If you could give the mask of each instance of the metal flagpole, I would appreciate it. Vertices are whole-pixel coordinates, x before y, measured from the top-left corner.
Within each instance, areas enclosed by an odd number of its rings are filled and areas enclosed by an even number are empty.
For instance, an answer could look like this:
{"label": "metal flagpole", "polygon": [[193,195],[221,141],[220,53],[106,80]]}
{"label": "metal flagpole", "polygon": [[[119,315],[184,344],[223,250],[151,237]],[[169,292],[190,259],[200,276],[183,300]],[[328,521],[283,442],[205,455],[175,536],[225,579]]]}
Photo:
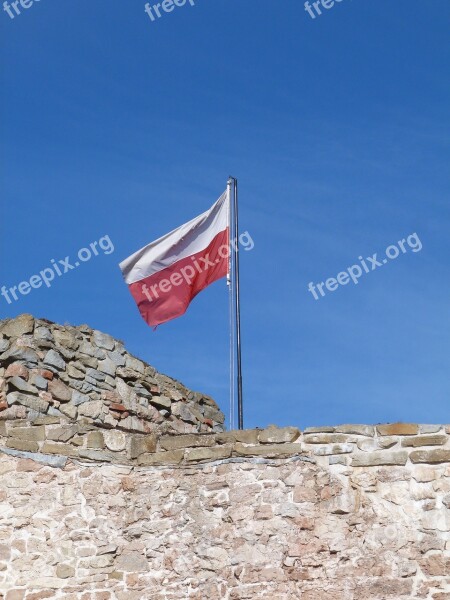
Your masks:
{"label": "metal flagpole", "polygon": [[238,238],[239,234],[238,194],[238,183],[236,178],[230,176],[229,183],[233,182],[233,213],[232,217],[233,231],[231,238],[231,244],[234,259],[232,272],[233,278],[234,304],[235,333],[236,343],[237,382],[238,412],[238,427],[241,431],[244,427],[243,404],[242,375],[241,342],[240,302],[240,282]]}
{"label": "metal flagpole", "polygon": [[228,220],[229,235],[228,238],[228,248],[229,252],[228,261],[227,284],[229,289],[229,335],[230,339],[229,343],[230,375],[230,380],[229,418],[229,424],[232,431],[235,427],[235,360],[234,325],[234,298],[232,272],[233,266],[232,262],[231,242],[233,231],[231,208],[232,191],[232,181],[230,177],[227,183]]}

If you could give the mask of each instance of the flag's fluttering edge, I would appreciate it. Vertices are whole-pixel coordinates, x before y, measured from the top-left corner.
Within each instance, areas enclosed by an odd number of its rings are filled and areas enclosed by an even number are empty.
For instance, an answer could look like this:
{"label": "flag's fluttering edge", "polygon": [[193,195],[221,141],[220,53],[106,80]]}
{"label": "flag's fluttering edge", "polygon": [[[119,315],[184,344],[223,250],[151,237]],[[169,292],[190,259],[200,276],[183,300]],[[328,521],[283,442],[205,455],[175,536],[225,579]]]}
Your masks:
{"label": "flag's fluttering edge", "polygon": [[119,264],[126,282],[144,320],[151,326],[159,325],[184,314],[193,298],[210,284],[227,275],[228,271],[230,247],[229,240],[229,215],[230,205],[228,192],[225,192],[211,209],[148,245]]}

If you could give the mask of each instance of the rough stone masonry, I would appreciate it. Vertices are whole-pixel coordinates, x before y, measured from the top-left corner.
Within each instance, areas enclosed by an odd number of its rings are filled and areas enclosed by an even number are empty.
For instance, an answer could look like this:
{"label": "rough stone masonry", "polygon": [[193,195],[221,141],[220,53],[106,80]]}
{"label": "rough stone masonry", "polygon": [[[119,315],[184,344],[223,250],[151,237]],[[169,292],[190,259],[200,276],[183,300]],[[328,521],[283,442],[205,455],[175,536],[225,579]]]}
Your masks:
{"label": "rough stone masonry", "polygon": [[0,322],[0,598],[7,600],[37,600],[47,598],[71,600],[267,599],[274,600],[450,600],[450,425],[399,424],[320,427],[300,431],[294,427],[224,432],[222,414],[211,398],[190,391],[127,353],[119,341],[87,327],[64,327],[27,316]]}

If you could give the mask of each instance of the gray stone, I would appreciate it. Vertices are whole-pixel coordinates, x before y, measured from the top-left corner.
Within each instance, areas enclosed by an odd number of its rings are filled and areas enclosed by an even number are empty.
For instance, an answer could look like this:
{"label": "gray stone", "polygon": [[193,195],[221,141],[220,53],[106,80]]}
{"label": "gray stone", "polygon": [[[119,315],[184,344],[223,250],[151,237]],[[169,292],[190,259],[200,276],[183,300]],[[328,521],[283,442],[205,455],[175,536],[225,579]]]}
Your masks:
{"label": "gray stone", "polygon": [[75,351],[70,350],[66,348],[63,346],[57,346],[58,351],[62,356],[65,361],[66,362],[71,361],[75,358],[76,354]]}
{"label": "gray stone", "polygon": [[198,417],[195,413],[195,409],[192,407],[184,403],[180,402],[172,405],[172,414],[181,418],[185,422],[194,424],[194,423],[198,422]]}
{"label": "gray stone", "polygon": [[374,439],[359,439],[357,442],[357,447],[361,450],[365,452],[371,452],[382,449],[387,449],[392,447],[399,443],[399,439],[395,437],[379,437]]}
{"label": "gray stone", "polygon": [[47,439],[50,441],[63,442],[67,442],[73,438],[77,433],[77,428],[75,425],[70,427],[58,427],[47,430]]}
{"label": "gray stone", "polygon": [[8,340],[6,339],[0,339],[0,354],[1,354],[7,351],[9,347],[10,344]]}
{"label": "gray stone", "polygon": [[223,423],[225,420],[225,415],[217,408],[209,406],[205,406],[204,409],[204,417],[212,420],[219,423]]}
{"label": "gray stone", "polygon": [[79,355],[77,360],[74,364],[78,365],[79,364],[80,364],[86,368],[88,368],[87,367],[96,369],[98,365],[98,359],[87,355]]}
{"label": "gray stone", "polygon": [[288,443],[293,442],[299,438],[300,434],[300,430],[295,427],[288,427],[280,428],[276,426],[272,425],[261,431],[258,437],[259,442],[263,444],[284,443]]}
{"label": "gray stone", "polygon": [[102,413],[104,404],[101,400],[97,401],[93,401],[86,403],[81,404],[78,409],[79,415],[82,416],[86,416],[94,419],[98,417]]}
{"label": "gray stone", "polygon": [[58,370],[65,370],[66,364],[64,360],[59,353],[52,349],[47,352],[43,362],[46,367],[52,367]]}
{"label": "gray stone", "polygon": [[91,378],[95,382],[99,381],[100,382],[105,380],[105,374],[97,370],[90,368],[89,367],[86,371],[86,379]]}
{"label": "gray stone", "polygon": [[65,417],[64,416],[58,409],[53,406],[50,406],[47,412],[47,414],[56,417],[54,418],[59,418],[59,421],[57,422],[61,422],[61,418]]}
{"label": "gray stone", "polygon": [[39,446],[37,442],[14,438],[9,437],[6,442],[7,447],[21,451],[33,452],[37,452],[39,450]]}
{"label": "gray stone", "polygon": [[420,434],[430,434],[437,433],[442,429],[442,425],[438,425],[424,424],[419,427]]}
{"label": "gray stone", "polygon": [[411,452],[410,457],[411,462],[416,463],[433,464],[450,463],[450,450],[446,449],[435,449],[437,450],[421,451],[417,451]]}
{"label": "gray stone", "polygon": [[67,329],[62,330],[58,329],[54,329],[53,334],[56,341],[58,345],[62,346],[63,348],[68,349],[74,351],[79,347],[79,341],[76,336],[75,332]]}
{"label": "gray stone", "polygon": [[105,444],[108,449],[114,452],[119,452],[125,450],[127,440],[125,434],[120,431],[111,430],[109,431],[105,431],[103,435],[104,435]]}
{"label": "gray stone", "polygon": [[55,468],[64,468],[67,462],[67,457],[52,456],[48,456],[38,453],[32,453],[24,451],[19,451],[12,449],[0,448],[0,452],[4,452],[2,453],[20,458],[33,460],[34,462]]}
{"label": "gray stone", "polygon": [[36,425],[49,425],[60,424],[60,419],[51,416],[45,415],[38,415],[36,419],[32,422]]}
{"label": "gray stone", "polygon": [[441,446],[445,445],[448,439],[446,435],[420,435],[409,438],[402,438],[402,446],[405,447],[436,446]]}
{"label": "gray stone", "polygon": [[72,394],[72,403],[74,406],[78,406],[85,403],[90,401],[91,400],[88,396],[77,391],[73,391]]}
{"label": "gray stone", "polygon": [[113,338],[109,335],[101,332],[97,330],[94,330],[93,335],[93,341],[95,345],[106,350],[113,351],[115,346],[115,342]]}
{"label": "gray stone", "polygon": [[150,380],[155,377],[156,373],[156,369],[149,365],[146,365],[145,370],[145,377]]}
{"label": "gray stone", "polygon": [[270,445],[268,444],[257,446],[246,446],[241,443],[236,443],[234,450],[234,453],[241,456],[251,456],[276,457],[274,458],[299,454],[302,453],[302,443],[295,443],[275,444]]}
{"label": "gray stone", "polygon": [[101,450],[87,449],[82,449],[80,448],[78,452],[80,458],[83,458],[99,462],[111,462],[115,458],[114,455],[109,452]]}
{"label": "gray stone", "polygon": [[50,330],[46,327],[38,326],[35,330],[34,335],[35,339],[39,341],[45,341],[51,343],[55,342],[52,334]]}
{"label": "gray stone", "polygon": [[156,451],[156,436],[148,434],[144,436],[132,436],[129,443],[128,453],[127,454],[129,459],[134,459],[141,455],[145,453],[152,453]]}
{"label": "gray stone", "polygon": [[166,409],[170,409],[172,404],[172,402],[169,397],[163,396],[155,396],[151,397],[150,402],[154,405],[159,408],[161,407]]}
{"label": "gray stone", "polygon": [[16,419],[25,419],[29,411],[26,407],[16,404],[0,412],[0,421],[8,421],[6,420],[12,421]]}
{"label": "gray stone", "polygon": [[65,579],[73,578],[75,575],[75,569],[71,566],[67,564],[58,564],[56,568],[56,575],[58,578]]}
{"label": "gray stone", "polygon": [[[79,347],[78,352],[83,355],[87,355],[87,356],[102,360],[106,358],[105,352],[99,348],[95,347],[88,342],[82,342]],[[82,357],[79,358],[82,360]]]}
{"label": "gray stone", "polygon": [[85,384],[86,383],[92,386],[96,389],[105,390],[111,390],[114,388],[111,386],[103,381],[99,381],[96,379],[90,376],[86,376],[85,380]]}
{"label": "gray stone", "polygon": [[30,348],[22,347],[13,344],[9,350],[0,356],[0,360],[6,364],[13,362],[19,361],[23,363],[28,366],[36,366],[39,362],[39,357],[37,353]]}
{"label": "gray stone", "polygon": [[116,373],[116,364],[107,356],[105,359],[98,362],[98,370],[107,375],[114,377]]}
{"label": "gray stone", "polygon": [[139,456],[137,460],[140,466],[163,465],[170,465],[179,464],[183,460],[184,456],[184,449],[175,450],[164,452],[146,453]]}
{"label": "gray stone", "polygon": [[185,457],[186,461],[191,462],[196,462],[206,460],[212,461],[217,460],[228,458],[230,457],[233,449],[233,445],[222,445],[209,448],[193,448],[187,449],[185,453]]}
{"label": "gray stone", "polygon": [[343,455],[339,455],[341,456],[330,456],[329,459],[329,465],[339,464],[342,465],[346,466],[347,464],[347,457]]}
{"label": "gray stone", "polygon": [[338,433],[353,434],[360,435],[368,437],[374,437],[375,433],[375,427],[366,425],[342,425],[335,428],[335,432]]}
{"label": "gray stone", "polygon": [[153,397],[151,393],[143,386],[139,383],[136,383],[134,388],[138,396],[142,397],[148,400],[152,398]]}
{"label": "gray stone", "polygon": [[113,391],[116,387],[116,382],[114,378],[106,374],[105,385],[108,385]]}
{"label": "gray stone", "polygon": [[20,377],[15,376],[8,379],[8,385],[12,387],[21,392],[28,394],[37,395],[38,393],[38,389]]}
{"label": "gray stone", "polygon": [[215,445],[215,436],[211,435],[185,434],[187,435],[169,436],[162,436],[159,441],[159,448],[166,450],[172,450],[184,448],[203,447],[211,447]]}
{"label": "gray stone", "polygon": [[122,571],[134,573],[141,572],[146,572],[150,570],[150,565],[147,559],[142,555],[137,552],[132,552],[125,554],[123,554],[116,559],[116,568],[118,571]]}
{"label": "gray stone", "polygon": [[385,451],[383,452],[376,452],[353,456],[352,461],[352,467],[369,467],[380,466],[399,465],[404,466],[408,459],[408,451]]}
{"label": "gray stone", "polygon": [[115,365],[117,367],[125,366],[125,358],[120,353],[116,352],[109,352],[108,355],[109,358]]}
{"label": "gray stone", "polygon": [[67,374],[72,378],[76,379],[83,380],[85,375],[84,372],[79,369],[72,364],[67,365]]}
{"label": "gray stone", "polygon": [[104,449],[105,445],[104,440],[104,436],[102,432],[98,431],[92,431],[94,432],[90,432],[87,436],[87,448],[92,449]]}
{"label": "gray stone", "polygon": [[128,368],[129,367],[117,367],[117,369],[116,374],[123,379],[129,381],[127,380],[135,381],[139,379],[139,378],[143,376],[138,372]]}
{"label": "gray stone", "polygon": [[332,433],[335,431],[335,427],[329,426],[320,426],[318,427],[309,427],[305,429],[304,430],[304,434],[308,434],[327,433]]}
{"label": "gray stone", "polygon": [[45,426],[31,426],[29,427],[16,427],[11,431],[11,435],[15,438],[23,440],[31,441],[36,442],[45,440]]}
{"label": "gray stone", "polygon": [[126,367],[135,371],[142,375],[144,374],[145,368],[145,364],[141,361],[127,354],[126,359]]}
{"label": "gray stone", "polygon": [[12,337],[16,338],[24,335],[33,333],[34,327],[34,319],[31,315],[27,314],[23,314],[15,318],[5,322],[0,328],[0,332],[7,337]]}
{"label": "gray stone", "polygon": [[28,396],[19,392],[13,392],[7,395],[7,399],[8,405],[19,404],[41,413],[46,413],[49,407],[49,403],[38,397]]}
{"label": "gray stone", "polygon": [[321,434],[308,434],[304,433],[303,440],[306,444],[324,444],[347,443],[350,441],[357,441],[355,440],[351,440],[348,435],[344,434],[325,433]]}
{"label": "gray stone", "polygon": [[323,446],[314,449],[314,455],[319,456],[324,456],[341,454],[345,454],[353,452],[354,448],[354,444],[335,444],[337,445]]}
{"label": "gray stone", "polygon": [[44,390],[45,391],[47,390],[48,382],[45,378],[39,375],[35,374],[33,374],[30,379],[30,383],[40,390]]}
{"label": "gray stone", "polygon": [[146,428],[143,423],[138,417],[130,416],[120,421],[120,425],[122,429],[135,432],[147,433]]}
{"label": "gray stone", "polygon": [[137,402],[137,396],[133,389],[125,383],[122,379],[118,378],[116,381],[116,389],[123,402]]}
{"label": "gray stone", "polygon": [[60,411],[66,416],[73,420],[75,420],[77,416],[78,409],[72,404],[61,404],[59,408]]}
{"label": "gray stone", "polygon": [[216,443],[221,444],[240,442],[247,444],[251,444],[255,445],[258,444],[258,437],[261,432],[261,429],[254,429],[252,430],[235,430],[228,432],[222,433],[215,436]]}
{"label": "gray stone", "polygon": [[95,392],[96,388],[91,384],[88,383],[84,381],[71,380],[70,382],[70,386],[83,395],[89,394]]}
{"label": "gray stone", "polygon": [[44,454],[53,454],[62,456],[75,457],[79,455],[76,448],[69,444],[53,442],[45,441],[41,448],[41,452]]}

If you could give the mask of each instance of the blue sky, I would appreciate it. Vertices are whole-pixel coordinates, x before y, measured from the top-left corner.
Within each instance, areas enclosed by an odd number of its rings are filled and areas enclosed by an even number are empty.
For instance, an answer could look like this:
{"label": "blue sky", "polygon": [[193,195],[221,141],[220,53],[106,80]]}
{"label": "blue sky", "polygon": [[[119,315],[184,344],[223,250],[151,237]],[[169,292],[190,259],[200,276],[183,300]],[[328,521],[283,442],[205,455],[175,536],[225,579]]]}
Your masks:
{"label": "blue sky", "polygon": [[[3,55],[1,76],[2,162],[0,241],[0,285],[13,286],[107,234],[114,243],[115,253],[98,256],[54,281],[52,288],[35,289],[10,304],[0,295],[0,319],[26,312],[63,323],[88,324],[124,340],[131,351],[190,387],[211,394],[228,414],[228,318],[226,282],[219,281],[195,299],[186,315],[152,332],[141,319],[116,264],[141,247],[208,208],[224,190],[229,173],[239,178],[242,229],[250,232],[256,248],[241,255],[245,426],[369,423],[397,421],[449,422],[449,223],[448,138],[449,96],[448,73],[448,0],[376,0],[344,0],[313,20],[298,0],[199,0],[151,22],[141,0],[106,0],[67,2],[40,0],[12,20],[1,10],[0,23]],[[309,282],[323,282],[356,263],[359,256],[383,255],[384,249],[416,231],[423,249],[407,253],[316,301],[308,290]]]}

